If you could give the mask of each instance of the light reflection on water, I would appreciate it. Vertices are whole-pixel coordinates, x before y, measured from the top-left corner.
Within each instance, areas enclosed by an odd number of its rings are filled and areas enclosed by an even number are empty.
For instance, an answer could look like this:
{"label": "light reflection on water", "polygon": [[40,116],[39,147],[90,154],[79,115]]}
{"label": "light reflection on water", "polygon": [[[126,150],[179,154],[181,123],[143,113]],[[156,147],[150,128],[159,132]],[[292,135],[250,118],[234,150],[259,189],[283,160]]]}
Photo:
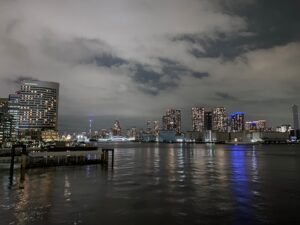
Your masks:
{"label": "light reflection on water", "polygon": [[[0,171],[0,182],[1,186],[0,199],[0,212],[1,224],[99,224],[99,220],[104,224],[221,224],[273,224],[285,222],[296,222],[300,220],[296,211],[300,206],[300,181],[299,177],[300,165],[300,153],[297,147],[289,146],[197,145],[173,144],[129,144],[115,146],[115,167],[106,169],[98,165],[28,170],[21,190],[19,173],[15,174],[13,186],[9,189],[8,171]],[[285,197],[277,198],[285,190]],[[290,210],[285,209],[288,204]]]}

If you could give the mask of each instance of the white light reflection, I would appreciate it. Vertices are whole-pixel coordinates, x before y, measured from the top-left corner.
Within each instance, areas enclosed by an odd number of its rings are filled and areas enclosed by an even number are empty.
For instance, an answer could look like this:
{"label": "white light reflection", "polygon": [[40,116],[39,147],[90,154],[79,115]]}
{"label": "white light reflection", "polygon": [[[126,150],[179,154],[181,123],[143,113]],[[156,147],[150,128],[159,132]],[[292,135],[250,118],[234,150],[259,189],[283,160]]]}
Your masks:
{"label": "white light reflection", "polygon": [[181,183],[185,181],[186,177],[184,163],[184,157],[182,145],[181,143],[180,148],[178,148],[177,157],[177,163],[178,169],[177,173],[179,173],[179,180]]}
{"label": "white light reflection", "polygon": [[256,148],[254,145],[252,148],[252,181],[254,182],[258,182],[258,172],[257,163]]}
{"label": "white light reflection", "polygon": [[64,190],[64,196],[67,202],[70,201],[71,201],[71,197],[70,184],[69,179],[67,175],[65,175]]}

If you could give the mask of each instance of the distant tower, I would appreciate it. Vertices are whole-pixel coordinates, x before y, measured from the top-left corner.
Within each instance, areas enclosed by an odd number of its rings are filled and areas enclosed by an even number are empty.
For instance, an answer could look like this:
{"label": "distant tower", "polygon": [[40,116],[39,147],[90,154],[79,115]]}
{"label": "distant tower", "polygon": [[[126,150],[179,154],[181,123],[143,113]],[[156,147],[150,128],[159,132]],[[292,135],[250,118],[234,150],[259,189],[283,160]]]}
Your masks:
{"label": "distant tower", "polygon": [[92,136],[92,120],[90,118],[89,123],[89,135]]}
{"label": "distant tower", "polygon": [[296,131],[299,130],[299,122],[298,113],[298,109],[297,105],[294,104],[292,107],[293,117],[294,130]]}

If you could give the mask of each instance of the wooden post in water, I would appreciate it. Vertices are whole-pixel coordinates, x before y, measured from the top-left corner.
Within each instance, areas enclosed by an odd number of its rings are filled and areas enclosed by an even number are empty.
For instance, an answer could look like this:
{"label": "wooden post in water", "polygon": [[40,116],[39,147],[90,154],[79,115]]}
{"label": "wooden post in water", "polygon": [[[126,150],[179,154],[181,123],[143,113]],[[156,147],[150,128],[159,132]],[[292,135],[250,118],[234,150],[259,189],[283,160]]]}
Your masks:
{"label": "wooden post in water", "polygon": [[114,149],[112,149],[112,157],[111,166],[113,169],[114,163]]}
{"label": "wooden post in water", "polygon": [[22,144],[20,145],[13,145],[11,151],[11,157],[10,170],[10,174],[9,178],[10,184],[11,186],[13,183],[14,166],[15,156],[15,152],[16,148],[20,147],[22,148],[21,159],[21,174],[20,178],[21,184],[24,181],[25,173],[26,164],[27,160],[27,155],[26,146]]}
{"label": "wooden post in water", "polygon": [[11,186],[13,182],[13,180],[14,166],[15,150],[15,145],[13,145],[11,151],[11,160],[10,167],[10,171],[9,182]]}
{"label": "wooden post in water", "polygon": [[112,152],[111,167],[115,166],[114,165],[114,149],[102,149],[101,160],[102,163],[108,165],[109,158],[109,154],[110,150]]}
{"label": "wooden post in water", "polygon": [[26,146],[24,145],[22,145],[21,162],[21,166],[20,170],[21,168],[20,175],[20,181],[19,188],[23,189],[24,188],[25,172],[25,171],[27,167],[27,159],[28,155],[27,153]]}

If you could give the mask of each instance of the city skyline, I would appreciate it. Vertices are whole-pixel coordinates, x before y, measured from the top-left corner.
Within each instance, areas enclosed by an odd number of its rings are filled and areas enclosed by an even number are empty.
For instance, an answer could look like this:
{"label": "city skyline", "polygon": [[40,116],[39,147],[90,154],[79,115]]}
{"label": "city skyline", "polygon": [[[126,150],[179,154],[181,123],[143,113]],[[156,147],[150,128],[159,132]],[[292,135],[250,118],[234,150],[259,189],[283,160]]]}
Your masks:
{"label": "city skyline", "polygon": [[0,97],[13,92],[22,79],[33,79],[53,81],[61,84],[61,100],[59,128],[63,130],[81,130],[86,128],[86,121],[93,120],[93,126],[106,127],[114,120],[126,121],[129,126],[142,126],[145,120],[157,120],[167,108],[181,108],[183,129],[191,128],[190,115],[190,108],[198,105],[209,108],[225,106],[228,112],[242,111],[247,113],[247,120],[267,119],[269,126],[275,126],[283,123],[292,124],[292,119],[288,108],[294,104],[299,105],[299,60],[300,45],[298,1],[257,1],[253,0],[235,1],[204,0],[202,1],[190,0],[183,2],[178,0],[140,1],[135,0],[95,1],[91,0],[70,2],[66,1],[4,1],[0,2]]}
{"label": "city skyline", "polygon": [[[36,130],[51,130],[55,131],[66,132],[66,130],[60,130],[57,123],[59,119],[58,111],[59,107],[59,83],[46,81],[34,80],[22,80],[19,89],[15,91],[15,94],[8,94],[8,98],[0,98],[0,109],[4,112],[6,111],[11,117],[11,125],[13,128],[11,132],[12,138],[15,139],[22,134],[23,131]],[[190,121],[192,125],[186,129],[183,128],[182,119],[181,109],[171,108],[167,109],[161,119],[161,127],[156,119],[153,122],[155,129],[174,131],[179,135],[186,131],[206,132],[204,131],[225,132],[258,131],[271,130],[278,131],[286,128],[279,128],[285,125],[283,123],[275,127],[267,126],[267,120],[263,119],[250,121],[245,117],[245,112],[227,112],[226,107],[221,106],[210,108],[199,106],[195,106],[190,109],[191,114]],[[112,127],[101,127],[93,125],[93,119],[88,119],[88,129],[87,133],[91,136],[93,131],[97,132],[103,129],[111,130],[112,135],[119,136],[123,133],[133,128],[144,129],[147,134],[151,129],[151,120],[146,120],[146,127],[133,125],[134,126],[121,126],[120,120],[116,119]],[[292,109],[293,125],[299,131],[298,107],[293,103]],[[80,131],[70,130],[68,132],[86,132],[86,128]]]}

